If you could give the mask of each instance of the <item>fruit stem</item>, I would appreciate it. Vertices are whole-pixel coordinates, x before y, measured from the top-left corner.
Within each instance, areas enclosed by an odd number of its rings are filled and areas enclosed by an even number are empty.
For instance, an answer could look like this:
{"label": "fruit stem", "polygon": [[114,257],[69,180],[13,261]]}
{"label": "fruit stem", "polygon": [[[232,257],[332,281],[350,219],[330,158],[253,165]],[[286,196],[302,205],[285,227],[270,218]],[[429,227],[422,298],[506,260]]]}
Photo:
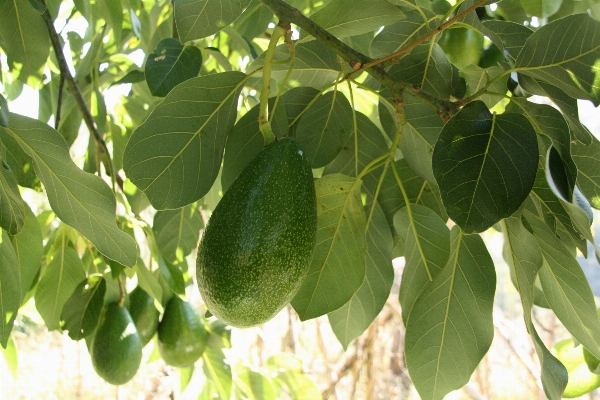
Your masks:
{"label": "fruit stem", "polygon": [[123,306],[125,299],[125,297],[121,279],[120,277],[117,277],[117,279],[119,290],[119,298],[117,302],[117,303],[120,307]]}
{"label": "fruit stem", "polygon": [[263,136],[265,147],[275,141],[275,136],[273,133],[269,119],[268,110],[268,100],[270,92],[270,87],[271,69],[275,52],[279,39],[285,35],[287,31],[283,26],[277,25],[274,29],[267,49],[265,52],[265,59],[263,68],[262,87],[260,97],[259,117],[258,118],[260,130]]}

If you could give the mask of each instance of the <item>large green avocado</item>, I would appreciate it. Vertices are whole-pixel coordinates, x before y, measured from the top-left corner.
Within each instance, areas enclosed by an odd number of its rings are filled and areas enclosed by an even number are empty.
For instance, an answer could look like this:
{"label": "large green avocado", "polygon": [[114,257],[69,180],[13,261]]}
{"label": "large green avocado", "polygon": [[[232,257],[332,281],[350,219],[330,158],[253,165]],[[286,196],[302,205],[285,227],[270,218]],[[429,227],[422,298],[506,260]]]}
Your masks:
{"label": "large green avocado", "polygon": [[187,367],[193,365],[200,357],[205,350],[208,335],[203,323],[202,319],[189,303],[182,300],[178,295],[174,295],[168,303],[166,307],[161,321],[158,327],[158,344],[159,352],[166,364],[177,367]]}
{"label": "large green avocado", "polygon": [[129,295],[130,303],[128,307],[132,318],[138,330],[141,339],[144,346],[150,341],[156,332],[159,324],[160,313],[154,305],[154,299],[149,295],[138,285]]}
{"label": "large green avocado", "polygon": [[108,306],[92,341],[90,349],[92,364],[97,374],[106,381],[114,385],[120,385],[126,383],[134,377],[139,367],[142,357],[142,342],[138,332],[127,308],[120,306],[116,303],[112,303]]}
{"label": "large green avocado", "polygon": [[293,297],[307,273],[315,240],[316,228],[316,198],[312,171],[305,155],[297,143],[291,138],[283,138],[269,145],[242,171],[216,207],[207,225],[199,248],[197,262],[197,279],[200,292],[209,311],[223,322],[236,327],[250,327],[266,322],[275,316]]}

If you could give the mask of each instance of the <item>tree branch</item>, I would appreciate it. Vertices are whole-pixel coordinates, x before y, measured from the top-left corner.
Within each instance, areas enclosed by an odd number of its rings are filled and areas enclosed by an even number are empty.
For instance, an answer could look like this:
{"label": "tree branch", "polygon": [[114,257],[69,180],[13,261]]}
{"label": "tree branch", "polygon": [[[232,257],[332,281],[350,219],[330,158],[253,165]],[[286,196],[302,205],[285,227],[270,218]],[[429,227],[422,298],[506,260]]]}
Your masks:
{"label": "tree branch", "polygon": [[[303,15],[301,11],[291,6],[282,0],[261,0],[280,20],[297,25],[334,51],[343,58],[355,69],[362,68],[363,65],[373,62],[374,60],[367,56],[355,50],[342,42],[310,19]],[[441,99],[422,91],[419,87],[404,81],[397,80],[387,73],[384,68],[379,65],[374,65],[364,69],[384,86],[389,89],[393,97],[403,92],[407,93],[418,98],[434,107],[442,117],[452,115],[458,108],[454,103]]]}
{"label": "tree branch", "polygon": [[83,117],[85,123],[96,144],[100,149],[101,160],[105,167],[107,174],[116,181],[120,188],[123,189],[123,181],[121,177],[115,173],[107,146],[96,126],[92,115],[78,86],[68,67],[63,51],[59,36],[54,26],[54,23],[47,7],[42,16],[47,27],[52,45],[56,56],[61,75],[67,84],[67,88],[73,97]]}

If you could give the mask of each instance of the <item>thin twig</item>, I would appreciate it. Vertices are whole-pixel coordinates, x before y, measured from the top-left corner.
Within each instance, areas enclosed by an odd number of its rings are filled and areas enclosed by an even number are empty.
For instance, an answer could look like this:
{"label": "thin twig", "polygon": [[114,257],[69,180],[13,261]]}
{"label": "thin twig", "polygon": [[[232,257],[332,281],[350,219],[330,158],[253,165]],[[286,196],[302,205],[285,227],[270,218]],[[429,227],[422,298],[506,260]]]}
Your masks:
{"label": "thin twig", "polygon": [[64,84],[65,80],[64,75],[61,71],[60,75],[58,93],[57,104],[55,122],[55,129],[58,130],[60,125],[61,113]]}
{"label": "thin twig", "polygon": [[358,350],[355,346],[352,352],[348,353],[346,358],[343,364],[337,369],[335,373],[334,378],[329,384],[327,388],[322,392],[322,398],[327,399],[333,393],[338,382],[352,370],[353,366],[358,360]]}

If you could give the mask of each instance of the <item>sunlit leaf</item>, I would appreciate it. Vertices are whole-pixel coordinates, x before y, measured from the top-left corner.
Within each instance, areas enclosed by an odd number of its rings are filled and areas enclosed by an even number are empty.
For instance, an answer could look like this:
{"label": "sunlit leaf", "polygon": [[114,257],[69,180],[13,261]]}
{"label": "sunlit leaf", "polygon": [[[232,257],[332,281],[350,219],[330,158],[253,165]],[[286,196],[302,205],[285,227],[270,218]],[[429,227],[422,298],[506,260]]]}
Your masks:
{"label": "sunlit leaf", "polygon": [[16,378],[17,374],[18,366],[18,355],[16,347],[14,341],[10,335],[8,341],[0,350],[3,354],[7,366],[14,378]]}
{"label": "sunlit leaf", "polygon": [[578,168],[578,173],[577,182],[581,190],[595,209],[600,209],[600,142],[595,138],[589,146],[578,143],[573,144],[571,148],[572,152],[572,156]]}
{"label": "sunlit leaf", "polygon": [[103,306],[104,297],[106,289],[106,283],[101,274],[94,274],[83,280],[75,289],[63,306],[60,318],[62,322],[61,329],[69,331],[69,337],[74,340],[79,340],[93,333],[98,323]]}
{"label": "sunlit leaf", "polygon": [[4,348],[6,348],[17,312],[20,306],[21,292],[20,274],[18,262],[14,249],[10,241],[9,236],[6,231],[2,230],[0,240],[0,336],[0,345]]}
{"label": "sunlit leaf", "polygon": [[286,386],[294,400],[318,400],[322,399],[322,395],[313,381],[309,377],[304,374],[289,370],[279,373],[275,378],[276,380]]}
{"label": "sunlit leaf", "polygon": [[217,340],[211,341],[211,336],[215,334],[209,334],[209,340],[202,356],[203,364],[203,370],[206,377],[209,378],[215,387],[221,399],[230,399],[232,388],[232,374],[230,366],[226,361],[225,356],[221,348],[219,348],[213,344],[221,342]]}
{"label": "sunlit leaf", "polygon": [[163,290],[159,282],[155,276],[147,269],[142,260],[138,260],[138,261],[134,267],[138,281],[138,285],[147,293],[154,298],[161,304],[165,304],[167,302],[163,302]]}
{"label": "sunlit leaf", "polygon": [[179,0],[175,2],[175,20],[180,38],[183,43],[208,36],[218,32],[226,26],[233,22],[239,17],[250,2],[250,0]]}
{"label": "sunlit leaf", "polygon": [[25,203],[25,219],[23,228],[18,234],[11,237],[12,243],[14,249],[20,272],[21,294],[21,303],[24,299],[41,267],[43,254],[43,237],[41,228],[36,217],[30,209]]}
{"label": "sunlit leaf", "polygon": [[262,374],[251,370],[247,367],[240,366],[236,372],[236,378],[235,380],[236,386],[240,388],[249,400],[273,400],[277,399],[277,395],[273,386],[266,376],[262,375]]}

